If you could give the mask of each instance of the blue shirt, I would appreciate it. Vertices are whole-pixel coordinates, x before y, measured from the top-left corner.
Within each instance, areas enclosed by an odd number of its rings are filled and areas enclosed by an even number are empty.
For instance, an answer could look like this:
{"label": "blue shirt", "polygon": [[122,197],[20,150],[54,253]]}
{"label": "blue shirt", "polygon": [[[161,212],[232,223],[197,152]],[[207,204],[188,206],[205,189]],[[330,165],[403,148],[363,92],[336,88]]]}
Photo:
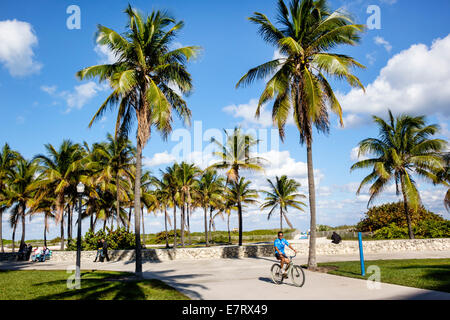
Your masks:
{"label": "blue shirt", "polygon": [[284,240],[284,238],[280,240],[278,237],[274,242],[274,247],[275,247],[283,254],[285,254],[284,248],[286,247],[284,246],[289,246],[289,244],[285,238]]}

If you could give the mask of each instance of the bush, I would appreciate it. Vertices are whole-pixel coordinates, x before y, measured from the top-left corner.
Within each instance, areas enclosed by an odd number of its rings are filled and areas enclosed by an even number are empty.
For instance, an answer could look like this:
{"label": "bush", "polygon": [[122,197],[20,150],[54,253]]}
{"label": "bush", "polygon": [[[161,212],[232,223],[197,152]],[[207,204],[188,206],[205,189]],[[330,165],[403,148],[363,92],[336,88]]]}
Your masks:
{"label": "bush", "polygon": [[[135,248],[135,237],[134,233],[128,232],[125,228],[121,228],[117,230],[111,231],[108,227],[106,233],[102,230],[100,230],[95,233],[91,231],[87,232],[82,240],[82,251],[91,250],[97,250],[97,246],[99,241],[103,238],[107,241],[109,249],[114,250],[127,250]],[[76,243],[76,239],[73,240],[66,250],[71,251],[77,249]]]}
{"label": "bush", "polygon": [[[450,237],[450,221],[423,220],[413,227],[413,232],[416,238],[446,238]],[[408,230],[407,227],[398,227],[395,223],[391,223],[390,225],[382,228],[374,232],[374,238],[379,240],[382,239],[404,239],[409,238]]]}
{"label": "bush", "polygon": [[394,223],[392,223],[388,226],[381,228],[374,232],[373,238],[378,240],[382,240],[387,239],[385,240],[394,239],[402,239],[409,238],[408,234],[408,230],[407,227],[399,227]]}
{"label": "bush", "polygon": [[[407,227],[406,214],[405,216],[403,202],[398,202],[394,203],[389,203],[378,206],[375,206],[369,209],[366,213],[366,217],[356,225],[356,231],[365,232],[372,232],[391,225],[393,223],[400,228]],[[425,220],[441,222],[445,221],[442,217],[427,210],[421,205],[415,213],[412,209],[409,209],[409,214],[411,218],[412,226],[414,226],[420,222]]]}
{"label": "bush", "polygon": [[[165,243],[166,239],[166,233],[165,231],[163,231],[156,234],[155,242],[156,244],[160,244]],[[174,239],[174,230],[170,230],[172,231],[167,232],[168,235],[169,243],[173,243]],[[178,242],[181,237],[181,233],[180,230],[177,229],[177,240]],[[185,237],[188,236],[188,232],[185,232]]]}

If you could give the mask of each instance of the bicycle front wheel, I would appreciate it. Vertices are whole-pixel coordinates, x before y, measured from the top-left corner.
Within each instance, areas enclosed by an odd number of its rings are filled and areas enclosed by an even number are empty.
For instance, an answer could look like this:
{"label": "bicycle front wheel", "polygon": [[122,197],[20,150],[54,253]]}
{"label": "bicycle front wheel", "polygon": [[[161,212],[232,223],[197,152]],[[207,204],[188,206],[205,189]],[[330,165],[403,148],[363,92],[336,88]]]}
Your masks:
{"label": "bicycle front wheel", "polygon": [[302,287],[304,285],[305,281],[305,275],[303,270],[300,266],[294,265],[291,270],[291,278],[294,285],[298,287]]}
{"label": "bicycle front wheel", "polygon": [[278,264],[274,264],[271,269],[272,279],[275,284],[281,284],[283,281],[283,272],[280,265]]}

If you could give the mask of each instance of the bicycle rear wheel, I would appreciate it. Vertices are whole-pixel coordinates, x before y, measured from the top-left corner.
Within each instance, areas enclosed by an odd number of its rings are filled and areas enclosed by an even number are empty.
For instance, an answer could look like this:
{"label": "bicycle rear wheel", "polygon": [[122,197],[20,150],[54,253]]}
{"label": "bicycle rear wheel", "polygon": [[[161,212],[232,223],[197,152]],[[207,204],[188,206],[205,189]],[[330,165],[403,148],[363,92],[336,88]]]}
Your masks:
{"label": "bicycle rear wheel", "polygon": [[280,265],[278,264],[274,264],[271,269],[272,279],[275,284],[281,284],[283,281],[283,272]]}
{"label": "bicycle rear wheel", "polygon": [[300,287],[301,287],[304,285],[305,281],[305,275],[303,270],[300,266],[294,265],[291,269],[291,279],[294,285]]}

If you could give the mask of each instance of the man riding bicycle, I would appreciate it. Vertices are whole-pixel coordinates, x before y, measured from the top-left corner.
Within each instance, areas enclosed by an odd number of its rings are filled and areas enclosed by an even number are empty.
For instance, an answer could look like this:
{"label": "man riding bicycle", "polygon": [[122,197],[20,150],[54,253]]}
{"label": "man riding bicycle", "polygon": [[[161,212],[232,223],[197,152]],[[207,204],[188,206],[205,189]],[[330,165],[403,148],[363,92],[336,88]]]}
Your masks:
{"label": "man riding bicycle", "polygon": [[[297,251],[288,243],[286,239],[283,238],[283,232],[279,230],[277,239],[274,242],[275,253],[275,257],[279,260],[280,260],[281,270],[283,270],[283,267],[286,263],[286,269],[289,265],[290,261],[286,254],[284,250],[285,246],[287,246],[295,252],[297,253]],[[286,270],[284,270],[283,277],[287,277]]]}

